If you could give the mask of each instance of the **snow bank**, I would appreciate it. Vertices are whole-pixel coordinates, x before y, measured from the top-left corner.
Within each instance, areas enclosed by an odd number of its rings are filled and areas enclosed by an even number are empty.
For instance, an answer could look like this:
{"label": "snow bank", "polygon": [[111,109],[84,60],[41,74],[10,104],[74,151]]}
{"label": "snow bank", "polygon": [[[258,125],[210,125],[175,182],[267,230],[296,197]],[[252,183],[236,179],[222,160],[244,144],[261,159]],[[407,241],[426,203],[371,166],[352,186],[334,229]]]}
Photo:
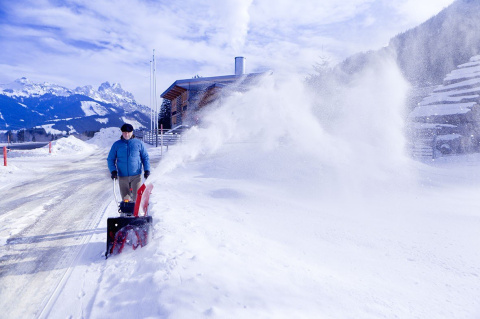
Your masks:
{"label": "snow bank", "polygon": [[[45,161],[41,159],[46,157],[55,158],[68,158],[75,155],[77,159],[81,156],[86,156],[97,150],[96,146],[87,143],[73,136],[67,137],[52,141],[52,150],[50,154],[49,149],[49,145],[40,148],[29,150],[22,150],[12,149],[7,154],[7,166],[3,166],[3,160],[0,169],[0,178],[2,178],[5,187],[8,176],[14,176],[20,180],[22,179],[26,179],[50,164],[54,163],[59,159]],[[36,163],[32,163],[32,161],[37,161]]]}
{"label": "snow bank", "polygon": [[[91,145],[73,136],[68,136],[70,137],[62,138],[53,142],[52,143],[52,154],[69,154],[88,153],[93,152],[97,148],[93,145]],[[45,147],[48,149],[48,146]]]}
{"label": "snow bank", "polygon": [[121,137],[122,133],[120,129],[120,128],[115,127],[111,127],[109,128],[102,128],[99,132],[95,133],[94,137],[87,141],[88,144],[95,145],[101,148],[110,148],[115,141],[116,141]]}
{"label": "snow bank", "polygon": [[3,159],[2,157],[2,160],[0,168],[0,177],[1,179],[6,181],[8,177],[9,176],[15,172],[19,170],[19,169],[16,165],[8,164],[6,165],[8,166],[4,166]]}
{"label": "snow bank", "polygon": [[95,145],[87,143],[71,135],[71,136],[61,138],[57,140],[51,142],[52,146],[51,153],[49,151],[49,146],[48,144],[42,147],[34,149],[29,150],[13,149],[8,153],[8,158],[31,157],[38,157],[51,156],[80,154],[85,153],[85,154],[90,153],[96,150],[97,148]]}
{"label": "snow bank", "polygon": [[8,188],[15,184],[23,182],[27,182],[56,166],[60,163],[76,161],[90,155],[98,149],[95,145],[91,145],[84,142],[73,136],[67,137],[52,141],[52,151],[50,154],[48,144],[44,147],[31,150],[18,150],[14,149],[7,153],[7,166],[0,166],[0,189],[4,188]]}

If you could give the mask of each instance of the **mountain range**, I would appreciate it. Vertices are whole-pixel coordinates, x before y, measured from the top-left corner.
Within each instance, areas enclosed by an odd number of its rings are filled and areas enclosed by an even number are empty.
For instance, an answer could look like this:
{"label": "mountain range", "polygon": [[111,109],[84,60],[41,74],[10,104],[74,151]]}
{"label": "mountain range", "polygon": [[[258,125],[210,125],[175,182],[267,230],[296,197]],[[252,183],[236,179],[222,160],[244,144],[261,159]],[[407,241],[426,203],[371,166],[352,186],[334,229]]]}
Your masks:
{"label": "mountain range", "polygon": [[377,58],[384,55],[393,56],[406,79],[410,82],[416,91],[417,99],[413,101],[413,107],[436,86],[442,84],[445,76],[459,65],[468,62],[471,57],[480,54],[480,0],[457,0],[437,14],[423,23],[392,38],[387,46],[378,50],[358,53],[346,59],[338,65],[336,69],[347,74],[353,74],[366,67]]}
{"label": "mountain range", "polygon": [[31,82],[26,78],[20,78],[11,83],[5,84],[0,84],[0,130],[9,131],[15,131],[37,127],[43,127],[47,132],[56,133],[82,133],[92,131],[97,131],[102,128],[121,125],[125,121],[132,123],[136,129],[147,128],[150,121],[149,108],[136,103],[133,95],[122,88],[120,84],[104,82],[96,90],[91,86],[78,87],[73,90],[55,84],[47,83],[40,84]]}

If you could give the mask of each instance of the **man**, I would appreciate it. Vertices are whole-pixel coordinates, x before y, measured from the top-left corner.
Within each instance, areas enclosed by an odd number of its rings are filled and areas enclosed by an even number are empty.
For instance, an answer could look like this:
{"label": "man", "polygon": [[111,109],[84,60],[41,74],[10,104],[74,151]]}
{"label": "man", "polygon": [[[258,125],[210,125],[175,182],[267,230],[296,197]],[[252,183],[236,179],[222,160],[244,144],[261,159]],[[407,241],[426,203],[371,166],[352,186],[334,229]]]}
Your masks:
{"label": "man", "polygon": [[135,138],[133,134],[133,125],[125,123],[121,126],[122,135],[120,139],[113,144],[109,153],[107,160],[112,179],[118,179],[120,191],[123,201],[127,195],[128,195],[132,201],[135,201],[138,189],[142,183],[141,173],[143,164],[144,178],[147,179],[150,174],[149,156],[146,150],[145,146],[141,140]]}

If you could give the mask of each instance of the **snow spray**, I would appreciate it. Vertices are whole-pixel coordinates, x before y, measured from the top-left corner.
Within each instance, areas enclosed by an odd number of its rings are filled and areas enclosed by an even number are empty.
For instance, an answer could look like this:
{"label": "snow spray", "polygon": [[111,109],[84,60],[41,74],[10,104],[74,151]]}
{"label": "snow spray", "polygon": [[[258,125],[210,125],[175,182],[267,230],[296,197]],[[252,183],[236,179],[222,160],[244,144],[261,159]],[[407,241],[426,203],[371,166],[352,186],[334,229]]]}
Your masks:
{"label": "snow spray", "polygon": [[406,178],[405,168],[408,161],[405,155],[405,141],[403,129],[403,112],[408,85],[393,61],[385,59],[354,76],[348,84],[336,83],[332,92],[323,92],[320,87],[313,93],[308,90],[304,79],[297,75],[276,73],[262,76],[247,92],[233,89],[223,92],[222,96],[202,111],[201,124],[190,129],[186,134],[184,143],[171,148],[155,173],[162,175],[198,158],[228,152],[229,160],[224,162],[224,169],[232,174],[269,182],[288,181],[290,186],[297,191],[318,193],[339,192],[357,193],[369,188],[385,189],[386,185],[398,184],[398,180]]}

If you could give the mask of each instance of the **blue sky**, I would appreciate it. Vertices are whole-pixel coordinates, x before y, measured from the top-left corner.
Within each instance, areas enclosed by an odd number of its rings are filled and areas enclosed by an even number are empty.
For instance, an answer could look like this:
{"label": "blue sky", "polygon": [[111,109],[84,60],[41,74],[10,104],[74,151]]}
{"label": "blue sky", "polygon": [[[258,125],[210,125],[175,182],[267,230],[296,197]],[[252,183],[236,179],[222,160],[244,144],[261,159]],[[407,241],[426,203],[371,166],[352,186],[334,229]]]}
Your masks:
{"label": "blue sky", "polygon": [[212,76],[234,74],[234,56],[245,56],[247,73],[268,70],[306,74],[312,71],[312,65],[324,58],[334,64],[357,52],[377,49],[387,45],[390,38],[423,22],[450,4],[455,0],[212,0],[94,0],[0,0],[0,83],[8,83],[24,76],[35,82],[52,82],[71,88],[87,85],[99,86],[102,82],[119,83],[141,103],[148,105],[150,97],[150,62],[154,48],[157,64],[157,91],[161,94],[173,81],[196,76]]}

